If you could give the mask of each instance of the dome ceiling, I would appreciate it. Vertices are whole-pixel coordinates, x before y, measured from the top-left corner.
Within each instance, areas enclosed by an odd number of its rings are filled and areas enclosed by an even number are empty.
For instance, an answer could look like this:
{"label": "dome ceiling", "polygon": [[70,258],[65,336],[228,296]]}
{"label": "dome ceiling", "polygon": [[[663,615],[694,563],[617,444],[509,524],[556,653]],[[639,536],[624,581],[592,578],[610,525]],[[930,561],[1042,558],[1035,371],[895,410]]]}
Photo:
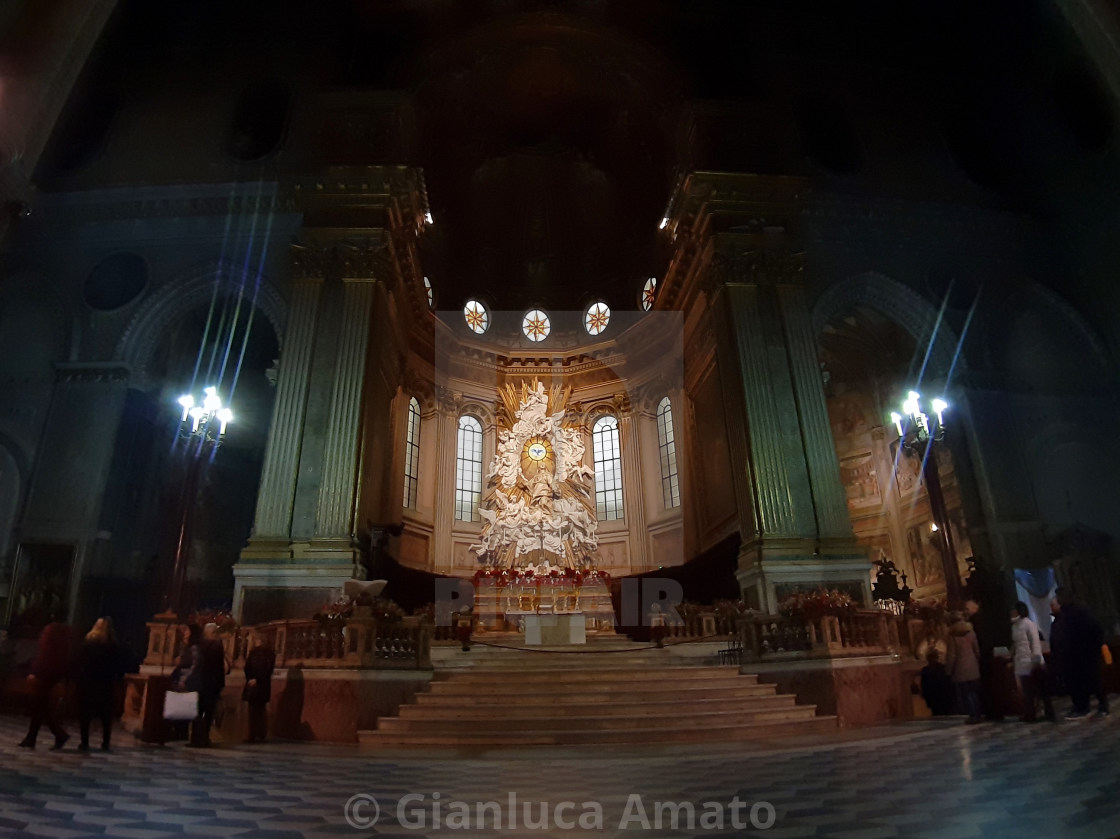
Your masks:
{"label": "dome ceiling", "polygon": [[684,99],[672,76],[616,32],[608,34],[547,13],[480,29],[429,51],[421,61],[423,78],[417,88],[416,103],[423,147],[420,153],[434,219],[423,246],[423,263],[437,290],[440,308],[456,308],[472,294],[487,298],[495,308],[516,310],[537,306],[567,310],[583,309],[592,298],[603,298],[615,308],[635,308],[641,283],[658,265],[658,226],[680,157],[672,142],[682,120]]}

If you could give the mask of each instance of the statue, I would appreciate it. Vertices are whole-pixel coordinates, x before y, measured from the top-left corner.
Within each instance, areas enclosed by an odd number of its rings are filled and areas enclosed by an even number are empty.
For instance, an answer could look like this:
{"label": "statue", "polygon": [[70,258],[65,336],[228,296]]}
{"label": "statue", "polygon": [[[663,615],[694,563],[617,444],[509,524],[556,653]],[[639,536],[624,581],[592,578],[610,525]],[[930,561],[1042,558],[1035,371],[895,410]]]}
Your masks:
{"label": "statue", "polygon": [[502,393],[509,427],[499,430],[497,451],[487,471],[488,489],[479,511],[484,525],[479,543],[470,547],[484,563],[500,567],[513,567],[521,564],[534,554],[547,553],[546,562],[560,562],[562,567],[586,567],[593,564],[590,557],[598,549],[597,524],[592,503],[591,481],[595,473],[583,462],[585,446],[581,427],[565,422],[569,389],[546,391],[544,384],[535,380],[531,387],[524,383],[518,388],[509,384]]}

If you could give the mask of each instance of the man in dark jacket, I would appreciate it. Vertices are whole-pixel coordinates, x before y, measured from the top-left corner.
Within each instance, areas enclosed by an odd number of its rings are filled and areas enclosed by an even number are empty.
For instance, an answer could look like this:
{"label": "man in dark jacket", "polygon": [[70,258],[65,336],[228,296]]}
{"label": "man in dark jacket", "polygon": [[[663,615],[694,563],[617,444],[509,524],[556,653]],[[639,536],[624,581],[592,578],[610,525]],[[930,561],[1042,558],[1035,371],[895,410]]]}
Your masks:
{"label": "man in dark jacket", "polygon": [[186,689],[197,691],[199,695],[198,702],[199,715],[192,724],[189,746],[196,747],[210,747],[210,734],[218,702],[225,685],[225,676],[227,671],[224,648],[220,638],[217,625],[212,623],[204,627],[202,640],[198,647],[195,661],[191,673],[186,680]]}
{"label": "man in dark jacket", "polygon": [[1108,700],[1100,685],[1103,632],[1099,624],[1083,606],[1075,602],[1067,592],[1059,590],[1056,598],[1058,607],[1051,633],[1051,655],[1070,695],[1073,707],[1064,719],[1071,720],[1086,718],[1090,713],[1090,697],[1096,692],[1099,703],[1097,717],[1109,716]]}
{"label": "man in dark jacket", "polygon": [[252,638],[252,648],[246,657],[244,668],[245,684],[242,697],[248,704],[249,714],[248,743],[264,742],[267,735],[267,718],[266,709],[271,697],[271,684],[275,666],[275,653],[268,647],[262,634],[254,632]]}
{"label": "man in dark jacket", "polygon": [[57,719],[51,696],[54,687],[65,678],[70,661],[72,638],[70,627],[53,618],[43,630],[38,641],[37,654],[28,677],[30,691],[29,706],[31,719],[28,733],[18,746],[34,749],[40,727],[45,723],[56,738],[52,750],[61,750],[69,736]]}

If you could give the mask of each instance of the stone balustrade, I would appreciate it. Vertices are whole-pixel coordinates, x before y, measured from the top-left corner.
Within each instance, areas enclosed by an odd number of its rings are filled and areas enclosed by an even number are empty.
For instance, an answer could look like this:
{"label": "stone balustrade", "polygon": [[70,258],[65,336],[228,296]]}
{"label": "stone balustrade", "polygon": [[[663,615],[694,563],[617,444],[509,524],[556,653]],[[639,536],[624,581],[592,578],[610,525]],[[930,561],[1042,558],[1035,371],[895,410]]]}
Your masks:
{"label": "stone balustrade", "polygon": [[[384,669],[431,669],[431,624],[414,617],[405,617],[398,621],[381,621],[366,616],[335,620],[290,620],[269,622],[252,627],[239,627],[222,633],[221,637],[231,670],[243,669],[245,657],[251,647],[251,635],[254,631],[265,637],[265,644],[276,652],[276,667]],[[181,650],[180,624],[165,620],[148,623],[149,632],[148,649],[144,664],[151,667],[172,668],[177,663]]]}
{"label": "stone balustrade", "polygon": [[743,661],[769,661],[795,659],[883,655],[899,653],[908,648],[900,633],[900,618],[883,611],[873,610],[832,614],[779,616],[775,615],[749,615],[742,618],[740,628]]}

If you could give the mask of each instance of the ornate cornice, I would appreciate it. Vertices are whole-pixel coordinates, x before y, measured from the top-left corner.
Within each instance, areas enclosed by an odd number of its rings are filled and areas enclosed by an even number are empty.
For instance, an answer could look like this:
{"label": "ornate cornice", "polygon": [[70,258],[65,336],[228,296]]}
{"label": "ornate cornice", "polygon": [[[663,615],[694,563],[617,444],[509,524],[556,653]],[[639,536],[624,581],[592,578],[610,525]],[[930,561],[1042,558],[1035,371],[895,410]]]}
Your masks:
{"label": "ornate cornice", "polygon": [[364,241],[324,243],[320,242],[294,243],[290,245],[292,279],[315,279],[340,278],[349,280],[364,279],[385,282],[393,273],[387,237],[375,236],[366,237]]}
{"label": "ornate cornice", "polygon": [[109,362],[63,362],[54,364],[56,382],[71,384],[107,384],[128,381],[131,375],[131,369],[126,365]]}
{"label": "ornate cornice", "polygon": [[761,284],[798,284],[802,282],[805,264],[805,253],[767,249],[748,242],[737,241],[737,237],[724,241],[725,236],[720,236],[713,259],[710,273],[713,282],[719,285],[734,283]]}

